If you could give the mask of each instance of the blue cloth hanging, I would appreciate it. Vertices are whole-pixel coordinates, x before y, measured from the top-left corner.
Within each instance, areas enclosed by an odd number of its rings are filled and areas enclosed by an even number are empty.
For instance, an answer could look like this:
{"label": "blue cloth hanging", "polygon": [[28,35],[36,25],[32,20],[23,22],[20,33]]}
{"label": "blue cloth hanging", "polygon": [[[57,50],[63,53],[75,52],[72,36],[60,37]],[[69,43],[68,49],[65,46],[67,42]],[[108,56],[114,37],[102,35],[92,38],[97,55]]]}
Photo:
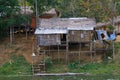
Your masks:
{"label": "blue cloth hanging", "polygon": [[[111,40],[115,40],[116,39],[116,35],[114,30],[112,34],[109,35],[111,36],[108,36],[107,31],[103,30],[96,30],[98,38],[98,39],[102,45],[103,44],[104,44],[103,40],[110,41]],[[104,36],[104,38],[102,38],[102,33]]]}
{"label": "blue cloth hanging", "polygon": [[101,35],[102,34],[104,34],[105,37],[104,40],[107,40],[108,38],[107,32],[104,30],[96,30],[98,36],[98,40],[100,40],[100,43],[103,44],[103,39]]}
{"label": "blue cloth hanging", "polygon": [[108,36],[107,31],[103,30],[96,30],[98,36],[98,40],[103,40],[101,36],[101,34],[104,34],[105,36],[104,40],[115,40],[116,36],[115,31],[111,34],[109,35],[111,36]]}

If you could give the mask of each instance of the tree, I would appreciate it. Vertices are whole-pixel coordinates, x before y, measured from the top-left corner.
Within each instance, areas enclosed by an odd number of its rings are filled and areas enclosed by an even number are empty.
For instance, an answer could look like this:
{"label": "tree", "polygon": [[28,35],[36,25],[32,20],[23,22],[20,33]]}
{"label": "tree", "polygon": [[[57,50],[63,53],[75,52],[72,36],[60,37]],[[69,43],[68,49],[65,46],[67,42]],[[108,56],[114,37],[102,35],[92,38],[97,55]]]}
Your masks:
{"label": "tree", "polygon": [[17,11],[18,13],[19,9],[17,6],[18,6],[18,1],[16,0],[6,0],[8,1],[4,0],[0,0],[0,33],[1,31],[0,37],[4,37],[1,35],[6,34],[4,30],[7,28],[9,27],[7,26],[13,25],[15,21],[13,18]]}
{"label": "tree", "polygon": [[23,23],[27,23],[27,21],[28,17],[27,19],[28,16],[20,14],[20,9],[19,2],[16,0],[6,0],[8,1],[4,0],[0,0],[0,35],[1,39],[3,36],[1,35],[6,34],[6,30],[8,33],[9,31],[8,31],[10,27],[10,46],[12,45],[13,39],[12,39],[14,35],[13,34],[13,28],[12,30],[13,26],[18,26]]}
{"label": "tree", "polygon": [[[103,22],[108,21],[113,18],[113,17],[118,15],[118,12],[120,15],[120,1],[118,0],[37,0],[38,2],[37,6],[38,8],[38,13],[39,15],[43,13],[44,11],[49,9],[53,7],[57,9],[61,12],[63,18],[64,17],[83,17],[81,16],[88,17],[96,17],[94,18],[98,21],[96,22]],[[34,3],[35,6],[35,2],[34,2],[35,0],[28,0],[28,2],[33,3]]]}

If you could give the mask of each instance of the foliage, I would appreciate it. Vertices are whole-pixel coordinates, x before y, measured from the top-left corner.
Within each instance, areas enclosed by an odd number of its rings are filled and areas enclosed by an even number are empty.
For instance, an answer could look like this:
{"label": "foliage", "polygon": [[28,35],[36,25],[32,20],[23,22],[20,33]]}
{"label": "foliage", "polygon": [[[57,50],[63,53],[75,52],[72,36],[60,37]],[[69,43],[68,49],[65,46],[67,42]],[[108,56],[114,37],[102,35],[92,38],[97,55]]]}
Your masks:
{"label": "foliage", "polygon": [[120,1],[116,3],[116,9],[119,15],[120,13]]}
{"label": "foliage", "polygon": [[19,11],[19,8],[15,6],[18,6],[18,1],[16,0],[6,0],[8,1],[4,0],[0,0],[0,8],[1,6],[0,11],[0,17],[5,17],[3,18],[10,17],[15,14],[15,13]]}
{"label": "foliage", "polygon": [[110,25],[108,25],[107,29],[110,30],[114,30],[116,28],[114,26]]}
{"label": "foliage", "polygon": [[116,42],[115,44],[115,48],[119,49],[120,47],[120,42]]}
{"label": "foliage", "polygon": [[[6,35],[7,33],[5,32],[8,32],[8,26],[10,26],[14,24],[16,20],[14,18],[14,14],[15,16],[16,12],[19,12],[19,8],[15,6],[18,6],[18,1],[16,0],[6,0],[8,1],[4,0],[0,0],[0,38],[4,37]],[[5,35],[3,36],[1,35]]]}
{"label": "foliage", "polygon": [[0,19],[0,39],[1,39],[6,36],[7,36],[8,33],[5,32],[7,32],[6,29],[8,28],[5,23],[7,23],[7,21],[2,22],[2,19]]}
{"label": "foliage", "polygon": [[[70,68],[69,72],[84,73],[88,73],[97,75],[100,74],[105,74],[103,75],[108,74],[115,74],[116,73],[115,70],[118,70],[119,65],[115,65],[114,63],[105,64],[103,63],[88,63],[86,64],[80,65],[79,64],[77,68],[71,69]],[[118,73],[117,72],[117,74],[118,74]]]}
{"label": "foliage", "polygon": [[68,64],[68,66],[69,69],[74,69],[78,68],[79,63],[78,62],[75,62]]}
{"label": "foliage", "polygon": [[9,27],[18,26],[20,26],[20,24],[27,24],[29,19],[28,20],[28,16],[23,14],[20,14],[20,8],[18,0],[6,0],[8,1],[4,0],[0,0],[0,39],[5,36],[8,35],[9,31]]}
{"label": "foliage", "polygon": [[46,57],[45,60],[45,64],[47,69],[53,67],[53,63],[50,57]]}
{"label": "foliage", "polygon": [[118,53],[118,51],[120,48],[120,42],[116,42],[115,45],[115,53]]}
{"label": "foliage", "polygon": [[32,70],[31,72],[31,65],[26,62],[24,57],[22,56],[16,56],[14,55],[12,56],[10,61],[5,63],[5,64],[0,67],[0,75],[26,75],[31,74]]}
{"label": "foliage", "polygon": [[[60,11],[62,15],[61,17],[83,17],[81,16],[86,17],[93,17],[98,21],[96,22],[105,21],[110,21],[108,20],[113,19],[113,17],[117,16],[119,12],[119,0],[103,0],[105,1],[99,0],[51,0],[53,1],[49,0],[37,0],[38,5],[37,7],[39,16],[40,15],[47,10],[49,10],[51,8],[55,8],[59,11]],[[33,8],[35,12],[35,2],[36,0],[35,1],[31,0],[28,0],[29,3],[31,3],[31,5],[34,5],[34,8]]]}

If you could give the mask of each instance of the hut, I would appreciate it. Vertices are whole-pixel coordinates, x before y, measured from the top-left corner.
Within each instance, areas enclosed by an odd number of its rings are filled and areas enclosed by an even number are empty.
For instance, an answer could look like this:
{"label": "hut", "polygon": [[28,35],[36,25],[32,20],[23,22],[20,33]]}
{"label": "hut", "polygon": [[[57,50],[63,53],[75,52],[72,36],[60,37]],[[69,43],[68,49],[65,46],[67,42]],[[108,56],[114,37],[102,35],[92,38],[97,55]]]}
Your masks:
{"label": "hut", "polygon": [[[82,17],[84,18],[56,18],[46,19],[42,19],[40,20],[40,24],[37,26],[39,26],[36,30],[35,32],[37,40],[36,39],[37,43],[37,46],[40,47],[41,50],[39,52],[45,51],[46,53],[50,55],[54,53],[58,55],[58,57],[57,55],[58,61],[62,60],[63,58],[64,56],[64,59],[63,61],[67,60],[66,61],[67,64],[70,60],[69,61],[71,53],[72,55],[76,53],[78,55],[76,59],[78,59],[79,62],[80,60],[80,54],[83,53],[94,53],[93,44],[92,38],[93,34],[94,27],[96,27],[96,23],[94,19],[89,19],[91,18]],[[83,45],[87,47],[87,50],[82,47]],[[60,56],[60,55],[62,55],[61,59]],[[55,58],[54,56],[53,58]]]}
{"label": "hut", "polygon": [[[95,29],[99,28],[102,29],[100,27],[96,27],[96,23],[95,19],[83,17],[81,18],[58,18],[42,19],[38,20],[40,21],[38,26],[35,31],[36,38],[37,44],[36,42],[38,49],[39,47],[38,52],[40,54],[44,53],[45,56],[47,56],[51,57],[53,61],[57,58],[58,62],[58,63],[63,61],[68,64],[69,63],[75,61],[81,62],[79,61],[83,60],[87,60],[87,58],[83,56],[85,55],[89,55],[87,56],[90,57],[89,62],[91,59],[91,62],[96,59],[95,58],[96,52],[97,52],[96,45],[100,45],[95,43],[97,42],[93,40]],[[112,46],[113,54],[114,56],[114,45]],[[106,52],[106,48],[104,48],[104,52]],[[94,55],[94,59],[93,57]],[[58,56],[55,56],[56,55]],[[45,64],[44,65],[45,67]]]}
{"label": "hut", "polygon": [[61,45],[62,43],[62,41],[74,43],[86,42],[90,42],[92,39],[92,34],[91,34],[94,29],[95,26],[96,28],[96,23],[94,19],[82,18],[54,18],[50,19],[42,19],[40,20],[41,22],[39,26],[40,27],[36,29],[35,33],[37,36],[37,44],[40,45],[59,45],[57,44]]}

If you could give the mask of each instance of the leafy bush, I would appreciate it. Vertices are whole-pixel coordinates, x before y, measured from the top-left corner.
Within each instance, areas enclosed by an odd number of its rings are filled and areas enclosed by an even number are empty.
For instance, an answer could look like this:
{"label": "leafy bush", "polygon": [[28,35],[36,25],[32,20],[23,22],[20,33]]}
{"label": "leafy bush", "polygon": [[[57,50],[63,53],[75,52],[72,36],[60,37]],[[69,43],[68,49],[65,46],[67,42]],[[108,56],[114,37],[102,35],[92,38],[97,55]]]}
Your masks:
{"label": "leafy bush", "polygon": [[70,69],[74,69],[78,68],[79,63],[78,62],[74,62],[70,64],[68,64],[68,68]]}
{"label": "leafy bush", "polygon": [[106,28],[109,30],[114,30],[116,28],[114,26],[110,25]]}
{"label": "leafy bush", "polygon": [[50,57],[46,57],[45,60],[46,69],[47,68],[51,68],[53,65],[53,63]]}
{"label": "leafy bush", "polygon": [[82,65],[81,64],[80,69],[88,70],[92,70],[97,69],[101,66],[99,63],[87,63],[89,64]]}

